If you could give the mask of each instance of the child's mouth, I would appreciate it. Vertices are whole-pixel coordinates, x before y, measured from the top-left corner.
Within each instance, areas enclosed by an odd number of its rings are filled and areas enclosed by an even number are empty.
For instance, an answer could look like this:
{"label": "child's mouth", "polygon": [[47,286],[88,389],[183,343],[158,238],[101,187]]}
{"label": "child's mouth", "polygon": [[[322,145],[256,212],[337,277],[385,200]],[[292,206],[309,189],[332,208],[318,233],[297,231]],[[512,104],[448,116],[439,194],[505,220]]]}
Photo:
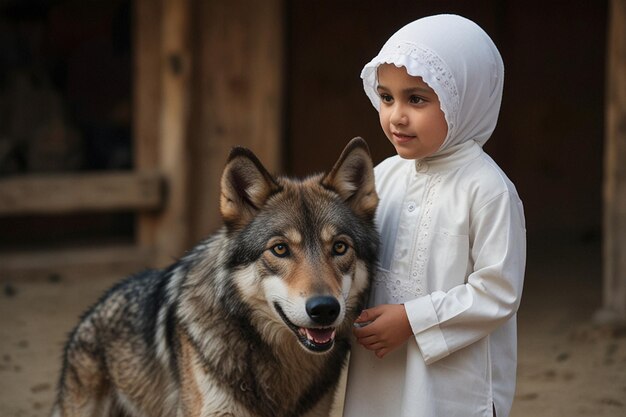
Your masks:
{"label": "child's mouth", "polygon": [[411,135],[402,134],[394,131],[393,136],[397,143],[401,143],[400,144],[408,142],[415,138],[415,136]]}

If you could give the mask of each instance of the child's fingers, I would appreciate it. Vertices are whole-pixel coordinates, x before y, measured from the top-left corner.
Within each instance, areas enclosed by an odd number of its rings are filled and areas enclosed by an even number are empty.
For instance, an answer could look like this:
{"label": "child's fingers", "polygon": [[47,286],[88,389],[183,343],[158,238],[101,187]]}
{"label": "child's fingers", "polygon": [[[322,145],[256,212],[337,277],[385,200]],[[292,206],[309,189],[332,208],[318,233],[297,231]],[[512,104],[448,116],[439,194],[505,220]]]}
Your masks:
{"label": "child's fingers", "polygon": [[355,323],[362,323],[375,320],[378,317],[382,314],[382,312],[380,308],[376,307],[371,307],[373,308],[367,309],[362,311],[360,315],[356,318]]}
{"label": "child's fingers", "polygon": [[386,348],[386,347],[382,342],[378,341],[375,341],[371,343],[360,343],[363,347],[369,350],[374,351]]}
{"label": "child's fingers", "polygon": [[377,335],[371,335],[367,336],[359,337],[357,339],[357,342],[363,345],[369,345],[373,343],[381,341],[375,336]]}
{"label": "child's fingers", "polygon": [[382,359],[390,350],[387,348],[380,348],[382,349],[375,350],[375,355],[380,359]]}
{"label": "child's fingers", "polygon": [[378,341],[376,341],[372,343],[360,343],[364,348],[373,352],[380,358],[381,358],[385,355],[390,351],[389,347],[384,344],[385,343]]}
{"label": "child's fingers", "polygon": [[372,322],[368,324],[361,327],[354,327],[353,329],[353,333],[357,339],[360,339],[366,337],[375,335],[379,333],[379,330],[377,324]]}

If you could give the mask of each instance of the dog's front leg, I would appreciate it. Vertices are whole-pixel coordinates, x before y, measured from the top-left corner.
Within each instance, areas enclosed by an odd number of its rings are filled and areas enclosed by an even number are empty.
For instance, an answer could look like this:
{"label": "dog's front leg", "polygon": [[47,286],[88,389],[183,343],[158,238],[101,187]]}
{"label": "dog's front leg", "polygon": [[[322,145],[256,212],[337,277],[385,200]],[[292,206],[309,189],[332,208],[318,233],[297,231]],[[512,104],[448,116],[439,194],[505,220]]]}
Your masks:
{"label": "dog's front leg", "polygon": [[110,417],[113,412],[113,401],[111,388],[102,369],[100,359],[84,348],[84,340],[68,345],[66,353],[66,363],[63,371],[59,389],[59,393],[51,415],[55,417]]}
{"label": "dog's front leg", "polygon": [[178,367],[180,384],[179,405],[177,413],[177,417],[203,417],[203,410],[205,406],[206,393],[202,388],[203,384],[204,374],[202,363],[187,335],[184,331],[178,330],[179,347],[179,360]]}

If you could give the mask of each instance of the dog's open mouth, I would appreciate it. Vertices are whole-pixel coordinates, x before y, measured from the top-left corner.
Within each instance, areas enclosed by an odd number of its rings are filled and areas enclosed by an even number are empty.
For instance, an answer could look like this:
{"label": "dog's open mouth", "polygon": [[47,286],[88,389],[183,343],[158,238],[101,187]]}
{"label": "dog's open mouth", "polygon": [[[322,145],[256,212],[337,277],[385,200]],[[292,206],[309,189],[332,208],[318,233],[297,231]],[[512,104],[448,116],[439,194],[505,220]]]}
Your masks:
{"label": "dog's open mouth", "polygon": [[309,328],[297,326],[289,320],[278,303],[274,303],[275,308],[284,322],[295,334],[302,345],[309,350],[318,353],[325,352],[331,349],[333,346],[336,334],[336,330],[332,327],[322,328]]}

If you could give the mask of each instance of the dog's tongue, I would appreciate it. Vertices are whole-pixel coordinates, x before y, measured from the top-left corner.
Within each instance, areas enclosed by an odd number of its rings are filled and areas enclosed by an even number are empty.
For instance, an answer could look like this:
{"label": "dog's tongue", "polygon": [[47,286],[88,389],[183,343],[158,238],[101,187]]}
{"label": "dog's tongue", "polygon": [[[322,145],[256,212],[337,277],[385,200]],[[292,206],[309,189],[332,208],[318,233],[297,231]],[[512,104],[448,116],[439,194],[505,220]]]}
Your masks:
{"label": "dog's tongue", "polygon": [[311,328],[306,329],[307,338],[312,341],[316,343],[326,343],[330,341],[334,338],[335,334],[335,329],[329,328],[323,329]]}

